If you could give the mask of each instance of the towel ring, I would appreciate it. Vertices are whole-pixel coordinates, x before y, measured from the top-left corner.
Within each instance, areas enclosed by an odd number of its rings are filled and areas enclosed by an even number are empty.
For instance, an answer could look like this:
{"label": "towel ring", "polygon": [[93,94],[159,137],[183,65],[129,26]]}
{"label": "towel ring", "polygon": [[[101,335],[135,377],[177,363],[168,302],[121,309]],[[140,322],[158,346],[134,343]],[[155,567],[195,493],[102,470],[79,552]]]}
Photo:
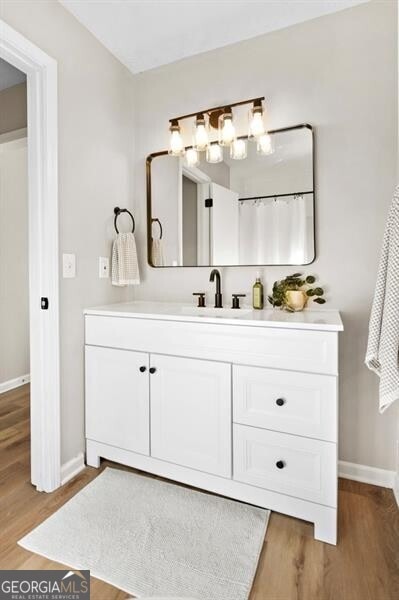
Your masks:
{"label": "towel ring", "polygon": [[159,226],[160,230],[160,235],[159,239],[162,239],[163,235],[163,230],[162,225],[159,219],[157,218],[153,218],[152,221],[152,223],[157,222]]}
{"label": "towel ring", "polygon": [[135,229],[135,221],[133,216],[131,212],[127,209],[120,209],[119,207],[115,207],[114,210],[115,217],[114,218],[114,226],[117,233],[119,234],[119,231],[117,227],[117,219],[120,214],[124,212],[129,214],[132,220],[132,233],[134,233]]}

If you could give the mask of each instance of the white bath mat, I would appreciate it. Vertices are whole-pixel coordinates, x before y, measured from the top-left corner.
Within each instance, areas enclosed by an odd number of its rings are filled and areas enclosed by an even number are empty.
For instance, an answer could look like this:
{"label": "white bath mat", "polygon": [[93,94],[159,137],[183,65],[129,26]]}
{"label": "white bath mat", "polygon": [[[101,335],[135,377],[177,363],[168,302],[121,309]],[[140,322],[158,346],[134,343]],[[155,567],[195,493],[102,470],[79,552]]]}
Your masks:
{"label": "white bath mat", "polygon": [[178,597],[202,600],[246,600],[249,595],[263,542],[269,516],[269,511],[124,471],[108,468],[56,512],[18,543],[25,548],[75,569],[90,569],[92,575],[138,597]]}

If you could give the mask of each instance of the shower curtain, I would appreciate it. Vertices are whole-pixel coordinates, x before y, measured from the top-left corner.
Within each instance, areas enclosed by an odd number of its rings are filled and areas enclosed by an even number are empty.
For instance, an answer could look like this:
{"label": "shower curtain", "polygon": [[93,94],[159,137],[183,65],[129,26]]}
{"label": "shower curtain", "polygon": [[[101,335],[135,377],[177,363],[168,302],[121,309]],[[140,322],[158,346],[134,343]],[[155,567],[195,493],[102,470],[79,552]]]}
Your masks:
{"label": "shower curtain", "polygon": [[303,196],[290,196],[283,198],[270,199],[240,202],[240,264],[302,264],[307,262],[307,233],[306,202]]}

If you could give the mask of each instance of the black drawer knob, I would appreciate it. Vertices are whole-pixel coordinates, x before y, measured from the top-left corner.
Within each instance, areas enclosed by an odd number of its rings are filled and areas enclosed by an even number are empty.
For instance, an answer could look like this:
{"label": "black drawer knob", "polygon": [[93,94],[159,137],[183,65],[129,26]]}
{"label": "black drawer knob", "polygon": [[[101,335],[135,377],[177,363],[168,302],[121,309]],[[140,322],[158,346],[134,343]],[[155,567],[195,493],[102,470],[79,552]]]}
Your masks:
{"label": "black drawer knob", "polygon": [[283,406],[285,404],[285,400],[283,398],[279,398],[276,400],[276,404],[279,406]]}
{"label": "black drawer knob", "polygon": [[140,367],[139,369],[141,373],[144,373],[147,369],[147,367],[145,366],[140,366]]}
{"label": "black drawer knob", "polygon": [[280,460],[276,462],[276,467],[279,469],[283,469],[285,466],[285,462],[281,460]]}
{"label": "black drawer knob", "polygon": [[149,370],[150,374],[154,374],[156,372],[156,368],[155,367],[151,367]]}

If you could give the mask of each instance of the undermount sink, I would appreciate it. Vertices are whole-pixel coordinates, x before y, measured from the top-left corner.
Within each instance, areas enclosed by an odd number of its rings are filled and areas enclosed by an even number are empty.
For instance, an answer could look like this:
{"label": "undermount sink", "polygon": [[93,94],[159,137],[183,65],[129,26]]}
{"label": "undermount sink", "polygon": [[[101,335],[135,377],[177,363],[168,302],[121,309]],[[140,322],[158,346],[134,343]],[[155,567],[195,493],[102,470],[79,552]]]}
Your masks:
{"label": "undermount sink", "polygon": [[189,306],[182,306],[182,313],[187,315],[196,316],[212,317],[227,318],[239,318],[252,312],[252,308],[241,308],[237,309],[227,308],[201,307]]}

